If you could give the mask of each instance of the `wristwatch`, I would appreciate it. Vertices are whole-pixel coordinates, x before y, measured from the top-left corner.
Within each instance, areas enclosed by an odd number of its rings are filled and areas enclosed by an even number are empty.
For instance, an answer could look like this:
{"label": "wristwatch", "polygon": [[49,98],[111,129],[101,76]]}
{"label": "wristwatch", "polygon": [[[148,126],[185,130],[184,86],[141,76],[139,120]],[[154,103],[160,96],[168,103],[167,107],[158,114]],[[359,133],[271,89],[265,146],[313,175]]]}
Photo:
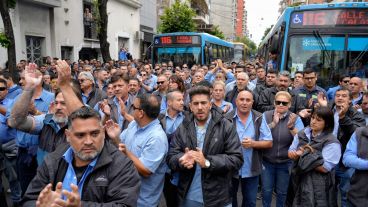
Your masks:
{"label": "wristwatch", "polygon": [[209,168],[210,166],[211,165],[209,160],[205,159],[205,168]]}

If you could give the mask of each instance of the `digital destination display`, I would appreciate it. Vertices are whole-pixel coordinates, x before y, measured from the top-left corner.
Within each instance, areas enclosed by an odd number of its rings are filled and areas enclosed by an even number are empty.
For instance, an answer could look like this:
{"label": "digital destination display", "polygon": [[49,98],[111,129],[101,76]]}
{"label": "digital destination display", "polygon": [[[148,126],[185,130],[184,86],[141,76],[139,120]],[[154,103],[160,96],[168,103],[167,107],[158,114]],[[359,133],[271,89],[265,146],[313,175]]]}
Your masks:
{"label": "digital destination display", "polygon": [[169,36],[155,37],[154,44],[156,45],[160,45],[177,44],[200,44],[200,40],[199,36],[181,35],[177,36]]}
{"label": "digital destination display", "polygon": [[292,14],[291,23],[291,27],[315,26],[368,26],[368,9],[339,9],[335,10],[326,10],[310,11],[296,12]]}

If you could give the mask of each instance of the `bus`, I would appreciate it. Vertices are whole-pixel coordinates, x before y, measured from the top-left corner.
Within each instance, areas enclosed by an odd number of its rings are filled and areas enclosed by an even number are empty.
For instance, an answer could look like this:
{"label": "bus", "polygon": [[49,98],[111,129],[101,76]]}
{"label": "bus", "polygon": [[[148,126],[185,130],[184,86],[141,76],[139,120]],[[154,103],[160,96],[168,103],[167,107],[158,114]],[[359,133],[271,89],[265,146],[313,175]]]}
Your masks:
{"label": "bus", "polygon": [[208,65],[217,58],[221,59],[225,62],[229,62],[233,59],[234,47],[232,43],[225,41],[219,38],[206,33],[182,32],[176,33],[170,33],[155,35],[152,50],[152,64],[154,65],[158,63],[173,61],[174,66],[180,66],[187,63],[190,67],[195,64],[204,65]]}
{"label": "bus", "polygon": [[259,46],[258,55],[265,58],[267,63],[271,51],[277,54],[277,63],[279,71],[286,70],[290,72],[293,78],[296,71],[302,71],[309,67],[318,73],[318,84],[323,87],[327,88],[337,84],[340,76],[345,75],[357,76],[363,78],[368,78],[368,3],[360,2],[348,2],[346,3],[336,3],[305,5],[287,8],[279,18],[277,22],[266,36]]}
{"label": "bus", "polygon": [[249,51],[248,46],[243,43],[239,42],[233,42],[234,46],[234,55],[233,62],[240,63],[238,62],[242,61],[244,62],[246,58],[248,51]]}

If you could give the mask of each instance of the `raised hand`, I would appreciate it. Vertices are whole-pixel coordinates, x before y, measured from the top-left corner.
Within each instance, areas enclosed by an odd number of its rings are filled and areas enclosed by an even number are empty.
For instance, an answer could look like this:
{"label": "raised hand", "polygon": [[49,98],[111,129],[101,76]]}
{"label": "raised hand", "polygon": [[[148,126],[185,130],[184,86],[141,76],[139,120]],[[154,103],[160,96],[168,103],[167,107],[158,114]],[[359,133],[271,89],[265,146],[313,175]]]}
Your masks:
{"label": "raised hand", "polygon": [[52,191],[52,184],[48,184],[40,193],[38,198],[36,202],[36,207],[49,207],[53,205],[56,201],[57,199],[61,199],[62,185],[62,183],[58,181],[55,191]]}
{"label": "raised hand", "polygon": [[58,85],[61,86],[68,84],[70,84],[71,78],[71,69],[68,63],[64,60],[57,60],[57,64],[56,66],[58,77]]}
{"label": "raised hand", "polygon": [[326,96],[322,93],[324,92],[319,92],[317,98],[317,100],[320,106],[327,106],[328,104],[328,102]]}
{"label": "raised hand", "polygon": [[111,139],[115,139],[119,138],[120,132],[121,134],[121,130],[119,126],[119,125],[112,120],[111,119],[107,121],[106,121],[105,125],[105,129],[108,135]]}
{"label": "raised hand", "polygon": [[55,201],[56,205],[64,207],[81,207],[81,198],[78,190],[78,186],[71,184],[71,188],[72,190],[71,192],[64,190],[62,192],[63,195],[67,198],[66,201],[65,201],[60,198]]}
{"label": "raised hand", "polygon": [[311,111],[313,110],[309,109],[304,109],[299,112],[299,116],[303,118],[307,118],[311,116]]}
{"label": "raised hand", "polygon": [[343,103],[338,106],[336,106],[339,118],[340,119],[344,118],[349,108],[349,103],[347,102],[345,102]]}
{"label": "raised hand", "polygon": [[273,117],[273,121],[271,121],[275,124],[273,125],[277,125],[279,123],[280,117],[280,113],[276,112],[276,111],[275,109]]}
{"label": "raised hand", "polygon": [[108,103],[107,99],[104,99],[99,105],[100,108],[105,115],[110,116],[111,112],[111,108]]}
{"label": "raised hand", "polygon": [[28,89],[33,89],[35,88],[41,83],[42,79],[42,75],[38,70],[37,72],[37,68],[38,66],[34,63],[30,63],[29,65],[25,67],[25,88]]}
{"label": "raised hand", "polygon": [[287,127],[290,129],[295,127],[295,123],[297,119],[298,116],[296,114],[292,113],[289,115],[289,121],[288,119]]}

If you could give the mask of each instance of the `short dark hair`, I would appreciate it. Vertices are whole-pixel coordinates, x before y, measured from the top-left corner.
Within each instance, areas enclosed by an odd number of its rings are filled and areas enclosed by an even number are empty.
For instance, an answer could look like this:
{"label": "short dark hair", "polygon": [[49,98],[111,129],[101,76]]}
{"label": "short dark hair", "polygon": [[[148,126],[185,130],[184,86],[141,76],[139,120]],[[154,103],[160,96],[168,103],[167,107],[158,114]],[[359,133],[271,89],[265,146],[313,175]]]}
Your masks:
{"label": "short dark hair", "polygon": [[278,75],[278,72],[276,70],[272,69],[268,69],[267,72],[267,74],[273,74]]}
{"label": "short dark hair", "polygon": [[346,78],[350,78],[350,76],[348,75],[341,75],[339,79],[339,83],[340,82],[344,81],[342,80]]}
{"label": "short dark hair", "polygon": [[333,131],[334,127],[334,115],[332,111],[329,107],[325,106],[319,106],[321,107],[317,107],[313,112],[312,116],[314,115],[318,117],[323,119],[325,122],[325,126],[323,130],[324,131],[330,133]]}
{"label": "short dark hair", "polygon": [[68,129],[71,129],[72,125],[72,122],[76,119],[82,119],[84,120],[92,118],[96,118],[99,122],[101,121],[101,117],[99,113],[92,108],[88,106],[83,106],[70,114],[68,118]]}
{"label": "short dark hair", "polygon": [[303,76],[306,74],[316,73],[315,72],[313,69],[309,68],[308,67],[305,71],[304,69]]}
{"label": "short dark hair", "polygon": [[192,102],[193,96],[198,95],[204,95],[208,96],[209,101],[210,99],[210,89],[208,87],[204,86],[196,86],[192,88],[189,91],[190,102],[191,100]]}
{"label": "short dark hair", "polygon": [[341,91],[347,91],[349,95],[349,99],[352,100],[353,98],[353,96],[350,90],[346,88],[341,88],[337,89],[335,93],[336,95],[336,92]]}
{"label": "short dark hair", "polygon": [[0,83],[2,83],[6,86],[4,87],[7,87],[7,81],[5,79],[1,78],[0,79]]}
{"label": "short dark hair", "polygon": [[198,84],[197,82],[197,86],[202,86],[210,88],[210,89],[213,88],[213,85],[209,82],[205,80],[202,81],[201,80]]}
{"label": "short dark hair", "polygon": [[118,74],[115,74],[111,77],[110,82],[110,83],[114,83],[120,80],[124,81],[127,85],[129,82],[129,77],[125,74],[120,74],[122,75]]}
{"label": "short dark hair", "polygon": [[134,77],[130,77],[129,79],[129,83],[131,81],[137,81],[140,86],[140,80],[138,78]]}
{"label": "short dark hair", "polygon": [[160,108],[161,104],[160,101],[156,95],[148,94],[140,94],[137,97],[138,100],[139,99],[140,106],[138,107],[143,110],[149,118],[154,119],[156,119],[158,116],[160,112]]}

